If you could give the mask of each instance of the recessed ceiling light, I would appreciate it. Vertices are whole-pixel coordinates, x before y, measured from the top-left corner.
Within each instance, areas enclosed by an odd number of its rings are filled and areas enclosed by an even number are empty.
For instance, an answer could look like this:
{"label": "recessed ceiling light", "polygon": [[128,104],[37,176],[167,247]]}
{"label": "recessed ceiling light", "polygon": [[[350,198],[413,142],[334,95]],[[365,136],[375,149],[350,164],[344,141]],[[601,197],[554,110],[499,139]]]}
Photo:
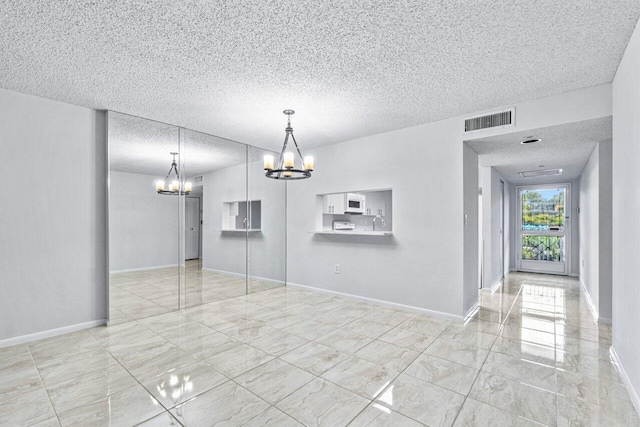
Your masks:
{"label": "recessed ceiling light", "polygon": [[519,172],[520,175],[524,178],[532,177],[547,176],[561,175],[562,173],[562,169],[549,169],[545,170],[536,170]]}
{"label": "recessed ceiling light", "polygon": [[541,139],[528,137],[527,138],[521,141],[520,143],[523,144],[527,144],[536,143],[541,141]]}

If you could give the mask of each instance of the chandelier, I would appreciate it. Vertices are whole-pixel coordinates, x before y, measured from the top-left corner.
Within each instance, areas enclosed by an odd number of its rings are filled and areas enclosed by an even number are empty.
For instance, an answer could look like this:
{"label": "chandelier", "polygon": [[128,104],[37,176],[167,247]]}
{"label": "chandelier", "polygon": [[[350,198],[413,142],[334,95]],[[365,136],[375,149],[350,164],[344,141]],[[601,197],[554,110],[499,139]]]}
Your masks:
{"label": "chandelier", "polygon": [[[285,131],[285,137],[284,144],[275,168],[274,167],[274,155],[264,155],[264,164],[265,176],[273,179],[296,180],[310,178],[311,173],[314,169],[314,158],[310,156],[303,157],[294,136],[290,121],[290,117],[295,113],[293,110],[287,109],[282,112],[289,117]],[[286,152],[289,136],[293,141],[298,155],[302,164],[302,169],[296,169],[295,164],[295,152]]]}
{"label": "chandelier", "polygon": [[[184,188],[182,186],[176,161],[177,152],[172,152],[169,154],[173,155],[173,158],[170,169],[164,181],[160,180],[156,181],[156,190],[158,194],[169,195],[180,195],[178,194],[188,195],[192,190],[192,183],[188,182],[184,183]],[[173,171],[175,178],[170,180]]]}

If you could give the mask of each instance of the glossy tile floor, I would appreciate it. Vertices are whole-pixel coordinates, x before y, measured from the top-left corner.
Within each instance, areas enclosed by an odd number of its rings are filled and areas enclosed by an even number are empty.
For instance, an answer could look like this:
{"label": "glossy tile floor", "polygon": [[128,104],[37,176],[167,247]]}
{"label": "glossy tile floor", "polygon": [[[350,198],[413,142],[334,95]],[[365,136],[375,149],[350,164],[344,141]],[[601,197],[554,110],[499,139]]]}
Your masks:
{"label": "glossy tile floor", "polygon": [[105,327],[101,327],[0,350],[0,425],[76,426],[129,425],[160,426],[262,425],[391,426],[541,426],[639,426],[640,422],[607,354],[611,339],[609,327],[595,325],[575,279],[538,275],[512,274],[498,293],[481,292],[481,310],[465,325],[436,318],[283,287]]}
{"label": "glossy tile floor", "polygon": [[[176,267],[111,274],[110,279],[110,317],[112,325],[129,321],[136,320],[177,310],[179,306],[179,271]],[[202,260],[190,260],[185,262],[185,272],[183,276],[184,306],[190,307],[244,295],[248,292],[255,293],[283,286],[279,283],[250,278],[248,285],[245,278],[202,269]]]}

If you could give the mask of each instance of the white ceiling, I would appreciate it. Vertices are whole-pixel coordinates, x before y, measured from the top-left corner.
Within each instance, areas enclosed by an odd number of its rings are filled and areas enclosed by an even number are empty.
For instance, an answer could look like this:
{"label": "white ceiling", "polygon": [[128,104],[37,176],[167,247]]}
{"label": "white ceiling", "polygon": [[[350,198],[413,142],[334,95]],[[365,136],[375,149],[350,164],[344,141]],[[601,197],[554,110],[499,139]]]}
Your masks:
{"label": "white ceiling", "polygon": [[99,109],[110,109],[179,125],[274,150],[282,144],[285,119],[281,112],[285,107],[298,110],[292,121],[300,144],[307,148],[419,124],[612,81],[615,72],[640,13],[639,0],[602,1],[598,0],[515,0],[511,1],[425,0],[385,1],[249,0],[200,2],[186,1],[130,1],[0,0],[0,87]]}
{"label": "white ceiling", "polygon": [[153,175],[164,178],[169,171],[172,159],[171,152],[179,152],[182,156],[183,166],[178,166],[187,179],[218,169],[246,163],[248,155],[250,161],[260,160],[266,151],[254,147],[217,137],[189,130],[183,130],[182,145],[179,141],[178,128],[173,126],[124,114],[110,113],[109,120],[109,152],[110,170],[115,171]]}
{"label": "white ceiling", "polygon": [[[596,119],[508,134],[466,141],[469,146],[479,154],[479,165],[484,166],[492,166],[509,182],[513,184],[530,184],[560,182],[578,178],[598,142],[611,139],[612,135],[612,121],[610,117]],[[518,173],[522,171],[553,169],[557,168],[563,169],[562,176],[555,176],[523,178]],[[520,142],[531,137],[542,138],[541,142],[530,144],[521,144]]]}

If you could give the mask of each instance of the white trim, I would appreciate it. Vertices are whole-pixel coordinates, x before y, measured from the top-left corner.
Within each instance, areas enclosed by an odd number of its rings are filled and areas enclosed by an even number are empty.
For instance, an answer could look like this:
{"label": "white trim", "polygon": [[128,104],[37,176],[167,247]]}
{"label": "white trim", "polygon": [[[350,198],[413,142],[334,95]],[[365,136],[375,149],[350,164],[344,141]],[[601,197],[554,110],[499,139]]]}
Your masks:
{"label": "white trim", "polygon": [[93,321],[71,325],[59,328],[47,330],[35,333],[10,338],[2,340],[0,340],[0,348],[16,345],[56,336],[90,328],[107,324],[107,319],[101,319]]}
{"label": "white trim", "polygon": [[586,299],[592,314],[596,323],[600,322],[599,321],[599,317],[598,310],[593,301],[583,281],[581,279],[579,280],[582,290],[583,290],[585,295],[586,295]]}
{"label": "white trim", "polygon": [[464,322],[465,322],[474,315],[476,314],[480,307],[479,305],[479,301],[476,301],[474,305],[468,310],[464,317]]}
{"label": "white trim", "polygon": [[360,301],[370,304],[384,306],[426,315],[462,322],[464,321],[463,316],[412,306],[381,300],[350,294],[319,288],[288,282],[286,283],[287,287],[297,288],[306,290],[340,297],[353,300]]}
{"label": "white trim", "polygon": [[502,282],[503,282],[504,278],[498,278],[500,279],[496,279],[489,287],[485,287],[481,288],[482,290],[493,293],[498,289]]}
{"label": "white trim", "polygon": [[632,403],[638,414],[640,414],[640,399],[617,354],[612,345],[609,350],[611,359],[621,379],[627,390],[630,397]]}
{"label": "white trim", "polygon": [[167,265],[163,265],[147,267],[137,268],[128,269],[122,270],[110,271],[110,274],[116,274],[132,272],[152,270],[166,268],[178,267],[178,264],[171,264]]}
{"label": "white trim", "polygon": [[[224,274],[236,277],[246,277],[248,276],[244,273],[238,273],[208,268],[203,267],[202,270],[205,270],[217,273]],[[253,279],[255,279],[270,282],[284,285],[286,281],[254,276],[249,276]]]}

